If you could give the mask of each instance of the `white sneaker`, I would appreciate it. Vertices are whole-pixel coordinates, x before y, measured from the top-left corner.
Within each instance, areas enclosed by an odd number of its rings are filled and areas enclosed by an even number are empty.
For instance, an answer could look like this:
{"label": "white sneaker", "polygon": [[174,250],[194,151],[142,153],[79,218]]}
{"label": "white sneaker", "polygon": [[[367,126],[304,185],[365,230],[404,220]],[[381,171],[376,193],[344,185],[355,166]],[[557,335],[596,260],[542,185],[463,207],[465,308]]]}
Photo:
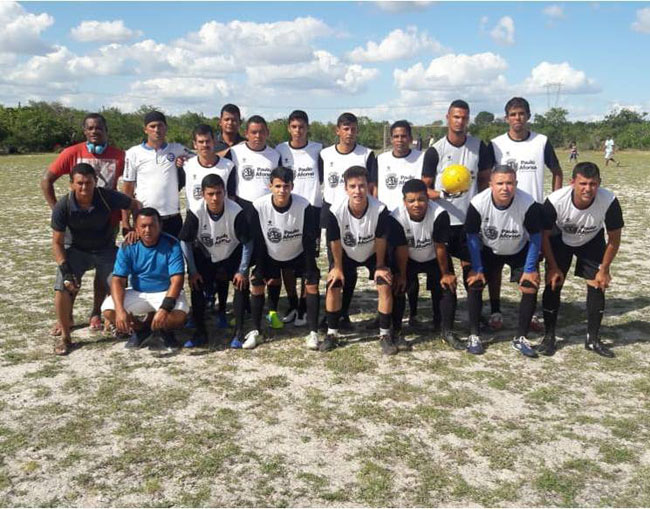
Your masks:
{"label": "white sneaker", "polygon": [[253,349],[259,345],[263,342],[263,338],[258,330],[252,330],[246,334],[244,343],[242,345],[242,349]]}
{"label": "white sneaker", "polygon": [[319,346],[319,337],[317,332],[313,331],[311,331],[305,340],[305,347],[311,350],[318,350]]}
{"label": "white sneaker", "polygon": [[307,314],[305,311],[302,318],[298,316],[296,316],[296,318],[294,322],[294,326],[299,327],[301,327],[307,325]]}
{"label": "white sneaker", "polygon": [[296,319],[298,314],[296,309],[292,309],[288,312],[282,317],[281,321],[286,324],[292,322]]}

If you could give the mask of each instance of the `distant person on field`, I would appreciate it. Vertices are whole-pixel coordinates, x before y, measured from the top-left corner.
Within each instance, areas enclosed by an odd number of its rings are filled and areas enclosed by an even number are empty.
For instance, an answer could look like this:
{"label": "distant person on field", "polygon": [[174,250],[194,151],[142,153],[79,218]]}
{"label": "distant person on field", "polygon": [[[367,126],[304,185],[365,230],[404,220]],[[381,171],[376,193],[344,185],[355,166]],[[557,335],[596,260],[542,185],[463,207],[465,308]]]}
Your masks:
{"label": "distant person on field", "polygon": [[605,166],[608,166],[609,161],[616,163],[617,167],[620,166],[620,162],[614,159],[615,145],[614,139],[610,137],[605,141],[604,146],[604,150]]}
{"label": "distant person on field", "polygon": [[569,155],[569,163],[578,161],[578,151],[576,142],[571,142],[569,145],[570,154]]}

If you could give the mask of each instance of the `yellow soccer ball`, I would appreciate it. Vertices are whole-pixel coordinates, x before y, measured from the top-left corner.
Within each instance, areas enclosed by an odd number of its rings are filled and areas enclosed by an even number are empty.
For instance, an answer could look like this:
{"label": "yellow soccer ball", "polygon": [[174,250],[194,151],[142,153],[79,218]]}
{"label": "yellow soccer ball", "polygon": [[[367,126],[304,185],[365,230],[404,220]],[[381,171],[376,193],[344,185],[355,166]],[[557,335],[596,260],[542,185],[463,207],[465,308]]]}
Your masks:
{"label": "yellow soccer ball", "polygon": [[441,178],[441,183],[445,192],[452,195],[460,194],[469,190],[471,183],[471,173],[464,165],[454,164],[446,167],[443,171]]}

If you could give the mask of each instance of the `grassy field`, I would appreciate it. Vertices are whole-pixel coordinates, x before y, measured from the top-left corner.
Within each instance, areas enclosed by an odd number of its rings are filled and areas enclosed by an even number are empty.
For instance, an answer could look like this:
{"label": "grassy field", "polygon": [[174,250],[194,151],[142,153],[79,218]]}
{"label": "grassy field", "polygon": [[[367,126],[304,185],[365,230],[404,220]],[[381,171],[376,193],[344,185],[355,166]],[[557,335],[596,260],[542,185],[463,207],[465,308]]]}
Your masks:
{"label": "grassy field", "polygon": [[[425,332],[411,337],[419,341],[412,353],[385,359],[361,325],[348,346],[324,355],[303,349],[304,330],[291,327],[254,351],[183,351],[172,357],[124,350],[123,344],[86,329],[91,293],[89,274],[74,313],[76,322],[84,325],[72,334],[79,347],[67,358],[52,355],[54,265],[50,247],[49,213],[37,183],[51,155],[0,158],[2,205],[0,249],[5,258],[0,297],[0,506],[468,506],[649,506],[650,502],[650,295],[640,279],[650,267],[650,195],[650,153],[619,153],[623,167],[602,169],[604,185],[618,194],[626,220],[621,250],[614,264],[602,335],[618,356],[610,361],[585,351],[585,288],[572,276],[565,287],[558,329],[564,345],[553,358],[527,359],[513,351],[508,341],[514,332],[518,298],[512,285],[504,284],[504,314],[509,329],[492,338],[486,354],[479,358],[450,350]],[[355,321],[369,320],[374,304],[372,288],[361,276],[353,307]],[[456,328],[466,336],[465,294],[461,288]],[[582,153],[581,158],[602,163],[601,153]],[[419,307],[426,316],[430,302],[424,299]],[[567,172],[566,153],[559,154]]]}

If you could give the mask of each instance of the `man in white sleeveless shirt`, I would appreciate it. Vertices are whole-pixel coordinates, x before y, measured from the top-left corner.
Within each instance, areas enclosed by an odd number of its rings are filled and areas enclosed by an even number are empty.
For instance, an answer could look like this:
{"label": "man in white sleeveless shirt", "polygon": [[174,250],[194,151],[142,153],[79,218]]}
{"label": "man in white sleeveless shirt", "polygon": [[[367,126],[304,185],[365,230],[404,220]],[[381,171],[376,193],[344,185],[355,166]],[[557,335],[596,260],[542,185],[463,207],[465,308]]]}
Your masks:
{"label": "man in white sleeveless shirt", "polygon": [[467,279],[470,334],[467,347],[468,353],[483,354],[483,348],[479,335],[479,321],[482,304],[482,289],[493,273],[501,273],[505,264],[511,267],[511,282],[517,282],[521,295],[518,329],[512,344],[513,348],[528,357],[537,357],[537,353],[530,345],[527,339],[531,318],[534,313],[539,285],[538,261],[541,244],[542,218],[541,206],[527,193],[516,188],[515,170],[511,166],[497,165],[492,171],[489,188],[476,195],[471,201],[466,217],[465,226],[471,261],[471,269]]}
{"label": "man in white sleeveless shirt", "polygon": [[[600,187],[600,169],[592,162],[581,162],[574,167],[571,184],[549,195],[544,204],[544,225],[543,246],[546,259],[546,283],[543,295],[545,337],[537,349],[540,353],[550,356],[556,352],[555,332],[560,302],[560,294],[574,255],[576,259],[575,275],[586,280],[587,334],[585,348],[605,357],[614,357],[614,353],[600,342],[599,332],[605,305],[605,291],[611,283],[610,268],[620,245],[621,231],[624,225],[620,204],[613,193]],[[607,230],[607,243],[603,233]]]}

